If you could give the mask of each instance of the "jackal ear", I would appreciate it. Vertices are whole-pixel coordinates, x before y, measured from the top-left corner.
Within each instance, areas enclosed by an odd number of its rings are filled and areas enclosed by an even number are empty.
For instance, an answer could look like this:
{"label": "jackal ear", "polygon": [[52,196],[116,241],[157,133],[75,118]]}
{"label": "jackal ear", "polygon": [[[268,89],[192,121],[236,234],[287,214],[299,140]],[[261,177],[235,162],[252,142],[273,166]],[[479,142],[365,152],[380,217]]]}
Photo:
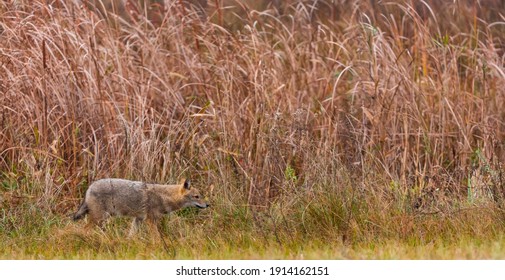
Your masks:
{"label": "jackal ear", "polygon": [[190,181],[189,179],[185,179],[184,183],[183,184],[184,189],[185,189],[189,190],[190,188]]}

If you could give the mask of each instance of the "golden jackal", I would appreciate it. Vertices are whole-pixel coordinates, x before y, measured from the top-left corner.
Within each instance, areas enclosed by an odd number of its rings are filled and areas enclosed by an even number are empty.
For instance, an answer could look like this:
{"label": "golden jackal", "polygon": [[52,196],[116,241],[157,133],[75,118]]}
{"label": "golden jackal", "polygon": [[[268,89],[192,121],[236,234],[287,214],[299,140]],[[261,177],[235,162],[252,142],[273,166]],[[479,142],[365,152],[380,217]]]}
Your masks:
{"label": "golden jackal", "polygon": [[102,225],[105,220],[111,216],[128,216],[134,218],[130,234],[134,233],[137,226],[147,219],[155,224],[163,215],[179,209],[191,206],[195,206],[199,208],[206,208],[210,205],[205,202],[197,189],[190,187],[190,180],[184,180],[183,184],[175,185],[170,185],[150,184],[142,182],[122,179],[101,179],[91,184],[86,192],[85,198],[78,210],[73,216],[74,221],[81,219],[88,213],[90,217],[90,225]]}

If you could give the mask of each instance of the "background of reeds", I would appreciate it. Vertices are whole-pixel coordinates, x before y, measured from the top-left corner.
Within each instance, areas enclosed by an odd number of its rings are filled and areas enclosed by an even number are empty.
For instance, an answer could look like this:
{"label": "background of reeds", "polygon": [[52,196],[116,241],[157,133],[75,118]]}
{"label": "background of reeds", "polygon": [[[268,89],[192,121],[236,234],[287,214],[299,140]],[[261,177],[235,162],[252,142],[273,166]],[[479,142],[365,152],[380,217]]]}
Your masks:
{"label": "background of reeds", "polygon": [[[505,97],[504,42],[505,38],[505,7],[502,1],[369,1],[361,0],[319,1],[191,1],[203,6],[193,7],[186,1],[16,1],[1,1],[0,5],[0,237],[4,242],[0,257],[10,258],[503,258],[504,223]],[[146,233],[135,240],[125,240],[127,223],[120,219],[104,232],[81,233],[82,224],[70,222],[69,215],[76,210],[90,181],[106,177],[118,177],[171,184],[186,176],[208,195],[213,209],[202,211],[185,210],[163,220],[169,244]],[[207,186],[215,184],[212,194]]]}

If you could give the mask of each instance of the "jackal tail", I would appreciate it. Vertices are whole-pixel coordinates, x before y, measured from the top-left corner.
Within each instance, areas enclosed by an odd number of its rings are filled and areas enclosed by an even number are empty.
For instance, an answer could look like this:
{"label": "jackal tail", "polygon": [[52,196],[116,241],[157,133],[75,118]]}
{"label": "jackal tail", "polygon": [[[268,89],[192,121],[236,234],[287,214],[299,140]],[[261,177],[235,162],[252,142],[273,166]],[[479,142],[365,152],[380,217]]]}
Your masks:
{"label": "jackal tail", "polygon": [[85,200],[84,199],[80,206],[77,212],[72,217],[74,221],[76,221],[80,219],[84,218],[84,217],[89,211],[88,205],[87,204]]}

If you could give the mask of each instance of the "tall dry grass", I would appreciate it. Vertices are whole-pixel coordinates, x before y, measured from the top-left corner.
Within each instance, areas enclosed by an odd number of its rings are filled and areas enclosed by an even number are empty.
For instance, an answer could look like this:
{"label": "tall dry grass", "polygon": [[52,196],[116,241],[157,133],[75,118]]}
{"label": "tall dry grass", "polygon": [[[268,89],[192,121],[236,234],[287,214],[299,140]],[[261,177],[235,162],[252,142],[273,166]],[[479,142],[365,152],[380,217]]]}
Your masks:
{"label": "tall dry grass", "polygon": [[[186,175],[202,186],[214,184],[215,211],[209,226],[228,227],[241,217],[246,221],[239,227],[230,227],[229,231],[254,230],[266,239],[295,240],[308,234],[336,238],[373,240],[375,236],[410,238],[442,235],[457,236],[459,230],[484,235],[499,232],[503,199],[504,121],[505,71],[503,57],[504,30],[502,2],[464,1],[344,1],[334,4],[288,1],[281,5],[263,2],[264,11],[253,10],[254,2],[209,1],[208,22],[193,10],[183,8],[174,0],[156,20],[141,10],[134,16],[101,11],[73,1],[5,1],[0,4],[0,176],[4,209],[18,214],[17,204],[28,201],[43,211],[63,216],[73,211],[90,181],[105,177],[121,177],[156,182],[171,182]],[[476,228],[475,224],[494,224],[490,227]]]}

